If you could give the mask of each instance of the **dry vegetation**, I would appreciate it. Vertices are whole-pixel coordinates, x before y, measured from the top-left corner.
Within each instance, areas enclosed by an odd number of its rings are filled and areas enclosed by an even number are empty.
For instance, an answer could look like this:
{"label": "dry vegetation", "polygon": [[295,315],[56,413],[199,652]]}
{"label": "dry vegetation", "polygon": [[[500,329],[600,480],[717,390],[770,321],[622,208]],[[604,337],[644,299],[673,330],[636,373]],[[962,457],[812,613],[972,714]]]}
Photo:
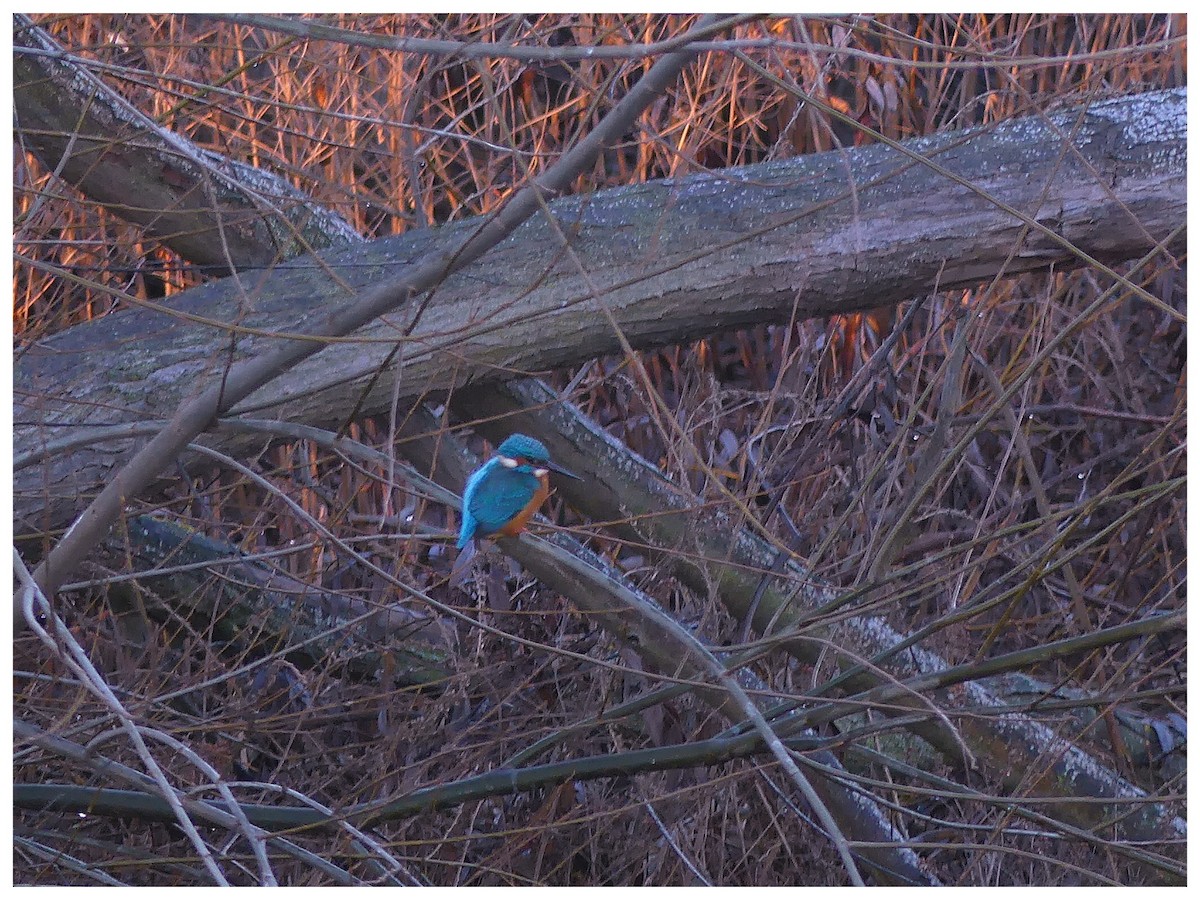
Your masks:
{"label": "dry vegetation", "polygon": [[[1078,329],[1064,330],[1112,284],[1092,269],[996,278],[971,290],[925,296],[886,355],[874,351],[909,307],[883,296],[875,315],[775,325],[641,354],[649,384],[621,357],[546,378],[613,435],[706,503],[749,515],[863,612],[874,611],[954,664],[968,664],[1184,608],[1185,276],[1181,261],[1159,258],[1133,276],[1160,304],[1117,291]],[[400,499],[373,473],[307,442],[275,443],[246,464],[266,480],[229,469],[182,468],[172,494],[142,508],[253,553],[292,548],[265,561],[296,579],[375,604],[393,599],[386,581],[345,553],[345,545],[491,628],[459,626],[447,677],[419,691],[398,684],[386,652],[374,673],[352,672],[345,653],[261,665],[262,648],[192,617],[114,615],[108,584],[121,560],[99,557],[59,603],[74,635],[151,740],[170,781],[215,798],[202,759],[248,803],[295,804],[262,781],[337,809],[490,772],[547,738],[524,766],[701,741],[730,725],[694,697],[675,696],[611,721],[601,714],[664,685],[631,649],[522,573],[490,588],[489,604],[447,588],[448,559],[436,541],[391,539]],[[653,61],[612,56],[548,61],[380,51],[192,16],[41,16],[34,19],[139,109],[198,145],[282,175],[371,238],[487,213],[589,130]],[[736,28],[745,56],[823,98],[847,118],[834,119],[767,84],[728,47],[702,52],[627,143],[611,148],[575,186],[579,192],[870,142],[854,121],[898,139],[1001,121],[1075,101],[1185,85],[1185,20],[1166,16],[938,16],[765,18]],[[353,831],[297,831],[288,838],[338,867],[331,872],[270,844],[266,851],[280,884],[384,880],[436,884],[844,884],[846,869],[775,760],[761,755],[669,770],[630,762],[628,773],[464,800]],[[875,716],[837,728],[869,727],[836,753],[881,801],[938,880],[969,884],[1068,884],[1151,879],[1128,860],[1012,814],[989,781],[918,753],[897,726]],[[205,281],[205,272],[72,190],[28,153],[15,156],[15,348],[112,310],[111,288],[158,300]],[[1180,755],[1135,748],[1123,721],[1149,741],[1186,716],[1184,632],[1175,629],[1021,664],[1055,699],[1023,693],[1012,700],[1181,813],[1186,786]],[[210,877],[179,827],[136,817],[16,811],[14,880],[24,883],[196,884]],[[637,47],[681,34],[689,20],[658,16],[449,16],[332,18],[354,32],[524,47]],[[14,645],[16,717],[140,769],[126,732],[28,631]],[[616,562],[638,586],[715,648],[747,639],[717,598],[675,582],[653,556],[555,502],[554,520]],[[771,654],[753,665],[764,702],[820,695],[834,671]],[[14,781],[123,786],[18,739]],[[247,841],[215,827],[200,830],[232,883],[258,882],[262,871]],[[349,435],[380,448],[391,427],[385,417],[352,422]],[[287,497],[344,543],[318,540]],[[434,529],[448,523],[440,505],[410,507]],[[1001,389],[1020,378],[1024,384],[1000,413],[988,413]],[[1103,716],[1089,731],[1069,697]],[[914,769],[885,765],[866,750],[907,758]]]}

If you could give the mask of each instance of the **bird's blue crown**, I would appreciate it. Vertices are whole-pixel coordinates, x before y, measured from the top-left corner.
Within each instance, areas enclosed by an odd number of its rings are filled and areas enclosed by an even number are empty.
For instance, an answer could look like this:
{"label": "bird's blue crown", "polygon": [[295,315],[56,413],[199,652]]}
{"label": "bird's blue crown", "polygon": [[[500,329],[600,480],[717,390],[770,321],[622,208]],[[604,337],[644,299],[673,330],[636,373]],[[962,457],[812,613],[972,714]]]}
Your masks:
{"label": "bird's blue crown", "polygon": [[514,433],[506,438],[496,450],[499,455],[514,459],[520,457],[535,462],[545,462],[549,460],[549,453],[546,447],[539,441],[531,437],[518,433]]}

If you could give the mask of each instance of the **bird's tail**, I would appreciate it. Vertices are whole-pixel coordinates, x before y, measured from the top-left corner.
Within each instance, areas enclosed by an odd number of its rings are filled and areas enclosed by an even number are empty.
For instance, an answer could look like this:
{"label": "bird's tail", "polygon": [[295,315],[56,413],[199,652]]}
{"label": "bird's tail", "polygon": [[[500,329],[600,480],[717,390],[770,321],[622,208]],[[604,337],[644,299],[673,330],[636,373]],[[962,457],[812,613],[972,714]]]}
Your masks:
{"label": "bird's tail", "polygon": [[471,562],[477,551],[477,541],[472,538],[461,551],[453,564],[449,581],[451,587],[461,588],[471,569]]}

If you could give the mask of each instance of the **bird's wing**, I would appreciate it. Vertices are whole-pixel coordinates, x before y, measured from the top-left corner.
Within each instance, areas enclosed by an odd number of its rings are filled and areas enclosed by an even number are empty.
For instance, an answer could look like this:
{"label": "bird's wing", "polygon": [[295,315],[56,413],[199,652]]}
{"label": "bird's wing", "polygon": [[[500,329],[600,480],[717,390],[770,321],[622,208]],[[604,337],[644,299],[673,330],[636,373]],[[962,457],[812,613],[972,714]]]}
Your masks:
{"label": "bird's wing", "polygon": [[539,485],[535,476],[491,470],[480,472],[481,477],[472,490],[469,484],[464,501],[464,509],[478,524],[477,532],[485,535],[497,531],[512,520],[530,501]]}
{"label": "bird's wing", "polygon": [[470,543],[481,528],[474,511],[479,505],[479,487],[490,471],[489,463],[474,472],[468,479],[464,489],[463,496],[462,521],[457,546],[461,550]]}

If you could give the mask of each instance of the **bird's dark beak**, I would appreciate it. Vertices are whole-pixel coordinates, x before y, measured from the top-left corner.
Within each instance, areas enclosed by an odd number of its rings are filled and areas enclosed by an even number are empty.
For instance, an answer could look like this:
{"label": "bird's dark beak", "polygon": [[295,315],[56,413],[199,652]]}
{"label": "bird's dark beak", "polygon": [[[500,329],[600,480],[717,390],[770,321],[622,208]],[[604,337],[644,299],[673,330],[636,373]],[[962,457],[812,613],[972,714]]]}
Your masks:
{"label": "bird's dark beak", "polygon": [[540,464],[557,473],[576,480],[582,480],[581,478],[568,470],[556,464],[549,461]]}

